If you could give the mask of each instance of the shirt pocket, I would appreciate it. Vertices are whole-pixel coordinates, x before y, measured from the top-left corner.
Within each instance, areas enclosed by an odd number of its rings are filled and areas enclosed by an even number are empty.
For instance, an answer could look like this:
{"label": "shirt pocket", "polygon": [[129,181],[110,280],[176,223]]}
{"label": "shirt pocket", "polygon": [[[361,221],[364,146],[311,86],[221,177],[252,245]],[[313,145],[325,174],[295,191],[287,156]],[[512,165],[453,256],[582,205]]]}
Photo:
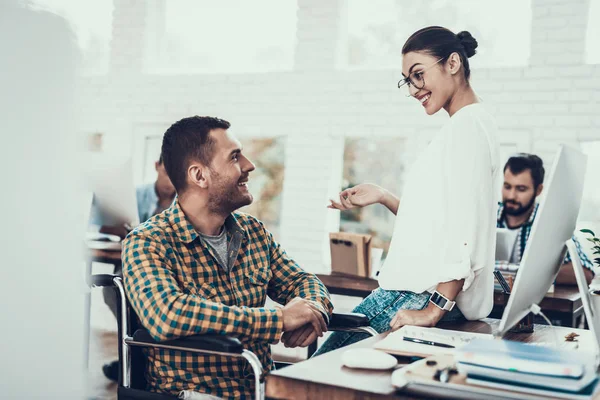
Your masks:
{"label": "shirt pocket", "polygon": [[209,283],[203,282],[199,283],[193,282],[186,282],[185,284],[184,291],[185,293],[197,296],[207,300],[214,299],[217,295],[217,291],[215,287]]}
{"label": "shirt pocket", "polygon": [[260,263],[254,266],[246,275],[247,280],[244,297],[248,300],[243,305],[251,307],[263,307],[265,303],[269,284],[272,274],[269,267],[265,264]]}

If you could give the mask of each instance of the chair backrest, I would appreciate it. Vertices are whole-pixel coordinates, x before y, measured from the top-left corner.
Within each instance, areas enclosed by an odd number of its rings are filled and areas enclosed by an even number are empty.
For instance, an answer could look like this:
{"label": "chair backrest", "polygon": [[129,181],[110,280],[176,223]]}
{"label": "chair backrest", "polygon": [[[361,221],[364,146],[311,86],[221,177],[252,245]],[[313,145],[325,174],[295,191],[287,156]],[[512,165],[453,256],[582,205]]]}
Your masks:
{"label": "chair backrest", "polygon": [[[130,368],[131,388],[142,390],[146,390],[147,384],[145,375],[147,359],[142,348],[138,346],[130,346]],[[123,363],[123,328],[121,321],[121,316],[123,311],[121,305],[121,293],[116,287],[115,289],[117,296],[118,335],[119,337],[118,343],[119,361],[119,386],[123,386],[122,377],[122,370],[126,367]],[[138,329],[143,328],[136,313],[131,306],[127,297],[125,297],[127,324],[127,329],[126,336],[132,337],[134,332]]]}
{"label": "chair backrest", "polygon": [[[131,349],[131,387],[137,389],[146,390],[147,384],[145,373],[147,366],[147,357],[144,353],[144,348],[137,346],[133,346]],[[138,329],[143,328],[135,312],[130,306],[128,301],[127,306],[128,308],[130,321],[129,326],[132,327],[131,333],[135,332]]]}

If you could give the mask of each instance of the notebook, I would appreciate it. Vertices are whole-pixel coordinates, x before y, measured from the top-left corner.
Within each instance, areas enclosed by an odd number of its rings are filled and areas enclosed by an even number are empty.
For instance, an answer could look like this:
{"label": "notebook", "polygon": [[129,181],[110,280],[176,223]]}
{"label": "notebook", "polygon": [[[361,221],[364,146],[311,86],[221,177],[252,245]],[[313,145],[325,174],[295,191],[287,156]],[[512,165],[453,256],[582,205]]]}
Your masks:
{"label": "notebook", "polygon": [[393,385],[403,392],[418,394],[436,398],[461,399],[507,399],[530,400],[561,399],[579,400],[588,399],[600,400],[600,385],[597,379],[579,393],[571,393],[562,391],[530,388],[502,383],[479,385],[476,379],[468,379],[465,375],[460,373],[451,376],[448,382],[442,382],[435,378],[437,370],[449,367],[453,367],[455,364],[453,355],[436,355],[416,362],[393,372],[391,379]]}
{"label": "notebook", "polygon": [[[390,333],[387,337],[375,344],[374,348],[396,355],[425,357],[436,354],[453,354],[455,350],[469,343],[475,339],[493,340],[493,335],[449,330],[414,326],[407,325],[394,332]],[[434,342],[446,345],[453,346],[453,348],[442,347],[405,341],[405,337]]]}

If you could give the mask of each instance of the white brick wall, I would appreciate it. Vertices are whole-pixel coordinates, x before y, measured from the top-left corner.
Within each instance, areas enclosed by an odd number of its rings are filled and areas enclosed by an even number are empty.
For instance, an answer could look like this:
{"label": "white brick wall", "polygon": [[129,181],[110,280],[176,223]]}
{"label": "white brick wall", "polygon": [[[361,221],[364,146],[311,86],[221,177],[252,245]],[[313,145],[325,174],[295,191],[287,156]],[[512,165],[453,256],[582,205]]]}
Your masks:
{"label": "white brick wall", "polygon": [[[220,116],[233,122],[232,131],[241,137],[288,134],[282,217],[282,241],[288,252],[310,271],[327,271],[325,238],[328,231],[337,229],[337,215],[325,209],[327,198],[336,191],[341,180],[341,148],[343,136],[400,136],[408,138],[408,154],[416,154],[446,119],[442,114],[430,117],[395,88],[400,69],[385,71],[341,71],[335,69],[344,45],[343,0],[328,1],[298,0],[298,26],[295,71],[261,74],[160,76],[144,75],[142,69],[146,17],[145,2],[141,0],[115,0],[110,75],[84,78],[82,86],[82,117],[85,132],[102,131],[107,134],[107,146],[122,147],[131,151],[133,133],[136,127],[153,122],[174,121],[193,114]],[[471,71],[473,86],[496,116],[501,129],[501,142],[523,151],[535,151],[549,164],[559,143],[577,144],[579,140],[600,140],[600,121],[598,106],[600,102],[600,65],[583,65],[589,0],[533,0],[532,36],[530,65],[523,68],[479,69]]]}

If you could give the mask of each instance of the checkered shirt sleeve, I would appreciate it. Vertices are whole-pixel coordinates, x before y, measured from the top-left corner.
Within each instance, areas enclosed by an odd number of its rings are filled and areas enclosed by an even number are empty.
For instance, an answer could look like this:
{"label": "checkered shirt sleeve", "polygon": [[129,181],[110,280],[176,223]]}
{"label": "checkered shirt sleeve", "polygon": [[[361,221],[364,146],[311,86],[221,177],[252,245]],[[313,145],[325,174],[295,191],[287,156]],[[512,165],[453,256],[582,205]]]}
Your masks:
{"label": "checkered shirt sleeve", "polygon": [[268,296],[273,300],[281,304],[285,304],[296,297],[300,297],[309,300],[319,308],[327,321],[332,314],[333,308],[329,294],[323,283],[313,274],[307,272],[300,268],[296,262],[288,256],[284,249],[274,239],[271,233],[263,226],[269,244],[270,264],[272,275],[268,289]]}

